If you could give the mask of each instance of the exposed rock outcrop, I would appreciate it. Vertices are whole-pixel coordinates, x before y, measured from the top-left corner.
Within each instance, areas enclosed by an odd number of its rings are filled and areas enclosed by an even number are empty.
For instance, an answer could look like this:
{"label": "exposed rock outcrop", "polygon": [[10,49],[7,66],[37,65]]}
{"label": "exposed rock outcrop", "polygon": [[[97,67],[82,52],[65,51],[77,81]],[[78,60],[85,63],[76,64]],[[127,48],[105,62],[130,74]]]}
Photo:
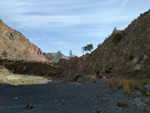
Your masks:
{"label": "exposed rock outcrop", "polygon": [[0,65],[5,67],[11,71],[12,72],[18,74],[22,74],[37,75],[41,75],[46,76],[46,75],[50,76],[54,76],[59,75],[60,71],[60,68],[51,63],[52,61],[43,56],[43,54],[40,48],[33,44],[27,39],[19,32],[9,27],[3,23],[0,19]]}
{"label": "exposed rock outcrop", "polygon": [[58,64],[62,66],[64,63],[62,62],[65,62],[65,66],[68,66],[65,68],[64,66],[64,70],[68,69],[72,70],[77,73],[87,73],[87,74],[91,73],[95,73],[98,69],[101,73],[108,74],[115,76],[123,75],[128,76],[144,78],[145,77],[150,77],[150,26],[150,10],[142,14],[141,14],[139,18],[134,20],[125,30],[121,31],[117,30],[112,33],[104,42],[104,43],[100,45],[97,49],[90,54],[85,55],[80,58],[75,58],[68,61],[60,61]]}
{"label": "exposed rock outcrop", "polygon": [[1,20],[0,21],[0,49],[1,47],[0,52],[0,58],[3,59],[19,60],[34,61],[46,61],[46,58],[44,57],[43,56],[41,49],[37,47],[37,46],[33,44],[27,39],[19,32],[9,27]]}
{"label": "exposed rock outcrop", "polygon": [[61,71],[60,67],[57,66],[51,63],[42,62],[38,62],[30,61],[31,62],[23,61],[18,61],[4,60],[0,59],[0,64],[8,69],[12,72],[16,74],[23,74],[34,75],[49,76],[53,77],[57,77],[59,76]]}

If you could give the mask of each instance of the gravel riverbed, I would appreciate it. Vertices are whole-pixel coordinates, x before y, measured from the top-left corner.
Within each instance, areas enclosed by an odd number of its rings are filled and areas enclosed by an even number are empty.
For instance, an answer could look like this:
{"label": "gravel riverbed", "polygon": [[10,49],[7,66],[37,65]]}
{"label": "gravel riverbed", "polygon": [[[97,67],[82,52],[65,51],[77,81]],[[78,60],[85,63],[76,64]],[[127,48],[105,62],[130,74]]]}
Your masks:
{"label": "gravel riverbed", "polygon": [[[82,84],[73,82],[65,83],[64,83],[60,80],[54,80],[51,82],[47,84],[37,85],[21,85],[17,86],[9,85],[1,85],[0,88],[0,113],[150,113],[150,107],[147,103],[147,98],[142,96],[139,91],[135,91],[136,98],[131,98],[124,94],[122,89],[120,90],[115,91],[113,87],[109,88],[110,87],[104,84],[102,79],[98,79],[95,83],[90,82],[84,83]],[[118,100],[127,104],[125,108],[117,106],[117,105]],[[30,109],[25,108],[27,104],[32,104],[34,108]]]}

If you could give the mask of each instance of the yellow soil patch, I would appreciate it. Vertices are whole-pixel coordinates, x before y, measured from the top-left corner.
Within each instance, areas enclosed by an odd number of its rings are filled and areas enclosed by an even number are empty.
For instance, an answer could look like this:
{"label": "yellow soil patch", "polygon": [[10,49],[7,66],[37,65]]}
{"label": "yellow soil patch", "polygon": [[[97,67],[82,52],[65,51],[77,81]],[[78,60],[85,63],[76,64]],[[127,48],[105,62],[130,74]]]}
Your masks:
{"label": "yellow soil patch", "polygon": [[3,75],[5,74],[0,74],[0,82],[3,83],[14,85],[24,85],[39,84],[45,84],[51,81],[49,78],[37,76],[23,75],[13,74]]}

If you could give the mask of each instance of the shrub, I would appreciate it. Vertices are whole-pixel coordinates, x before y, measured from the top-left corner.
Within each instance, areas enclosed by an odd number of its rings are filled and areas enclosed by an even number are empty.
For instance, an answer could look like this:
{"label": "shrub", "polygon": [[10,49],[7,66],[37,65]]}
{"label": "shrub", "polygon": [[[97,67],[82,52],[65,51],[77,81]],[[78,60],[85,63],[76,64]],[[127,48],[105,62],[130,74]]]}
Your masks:
{"label": "shrub", "polygon": [[2,54],[4,57],[7,57],[7,52],[4,50]]}
{"label": "shrub", "polygon": [[141,82],[138,81],[138,80],[123,78],[124,77],[120,77],[116,78],[118,77],[114,77],[112,78],[109,79],[105,80],[104,79],[104,83],[109,85],[109,87],[114,86],[115,90],[118,89],[123,88],[124,89],[124,93],[128,95],[129,97],[130,95],[130,89],[134,90],[134,89],[138,90],[142,90],[142,86]]}
{"label": "shrub", "polygon": [[130,88],[129,84],[125,84],[124,87],[124,93],[128,95],[129,97],[130,95]]}
{"label": "shrub", "polygon": [[115,44],[121,41],[122,37],[122,36],[121,32],[117,30],[118,31],[113,32],[112,37],[112,42]]}

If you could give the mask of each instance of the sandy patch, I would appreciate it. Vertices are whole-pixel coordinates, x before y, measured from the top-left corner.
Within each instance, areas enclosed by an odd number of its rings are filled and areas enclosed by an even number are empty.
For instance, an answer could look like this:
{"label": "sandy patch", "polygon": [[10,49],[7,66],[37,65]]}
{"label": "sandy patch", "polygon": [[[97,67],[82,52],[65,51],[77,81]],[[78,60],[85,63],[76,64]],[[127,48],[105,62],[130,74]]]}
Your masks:
{"label": "sandy patch", "polygon": [[0,82],[3,83],[14,85],[24,85],[39,84],[45,84],[51,81],[49,78],[37,76],[24,75],[10,74],[8,75],[0,74]]}

